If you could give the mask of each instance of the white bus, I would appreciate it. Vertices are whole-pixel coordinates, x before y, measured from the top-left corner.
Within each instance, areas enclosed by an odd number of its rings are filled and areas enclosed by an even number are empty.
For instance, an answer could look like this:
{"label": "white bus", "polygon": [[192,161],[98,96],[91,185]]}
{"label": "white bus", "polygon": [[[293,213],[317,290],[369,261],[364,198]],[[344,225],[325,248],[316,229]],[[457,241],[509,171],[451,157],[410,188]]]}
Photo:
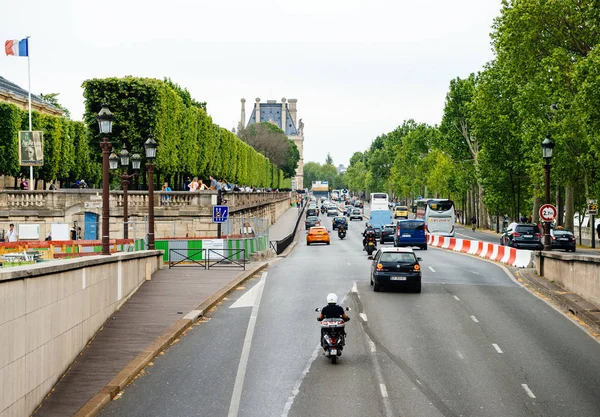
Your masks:
{"label": "white bus", "polygon": [[454,201],[447,199],[422,199],[416,201],[417,208],[416,211],[416,218],[422,219],[424,220],[427,233],[437,235],[455,237],[455,214]]}
{"label": "white bus", "polygon": [[387,193],[370,193],[370,211],[381,210],[389,210],[389,198]]}

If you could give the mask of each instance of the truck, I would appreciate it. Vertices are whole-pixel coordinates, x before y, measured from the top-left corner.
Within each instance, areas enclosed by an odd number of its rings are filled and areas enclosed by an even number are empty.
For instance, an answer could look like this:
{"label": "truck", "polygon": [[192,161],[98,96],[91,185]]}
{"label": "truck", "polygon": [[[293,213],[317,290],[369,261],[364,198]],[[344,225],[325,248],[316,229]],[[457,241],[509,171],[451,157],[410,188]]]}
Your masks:
{"label": "truck", "polygon": [[329,190],[328,181],[313,181],[311,191],[312,195],[318,198],[323,197],[327,198],[329,193]]}

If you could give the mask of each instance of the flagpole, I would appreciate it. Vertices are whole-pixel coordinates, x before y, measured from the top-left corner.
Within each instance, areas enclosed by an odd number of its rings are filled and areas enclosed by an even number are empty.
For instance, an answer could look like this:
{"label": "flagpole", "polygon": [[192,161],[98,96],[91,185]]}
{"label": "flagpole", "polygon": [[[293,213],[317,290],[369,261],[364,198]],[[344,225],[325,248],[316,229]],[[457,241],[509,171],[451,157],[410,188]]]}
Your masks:
{"label": "flagpole", "polygon": [[[31,83],[30,60],[29,41],[30,36],[26,36],[27,42],[27,47],[28,69],[28,102],[29,124],[29,131],[32,132],[32,115],[31,92]],[[33,166],[30,166],[30,177],[29,190],[33,190]]]}

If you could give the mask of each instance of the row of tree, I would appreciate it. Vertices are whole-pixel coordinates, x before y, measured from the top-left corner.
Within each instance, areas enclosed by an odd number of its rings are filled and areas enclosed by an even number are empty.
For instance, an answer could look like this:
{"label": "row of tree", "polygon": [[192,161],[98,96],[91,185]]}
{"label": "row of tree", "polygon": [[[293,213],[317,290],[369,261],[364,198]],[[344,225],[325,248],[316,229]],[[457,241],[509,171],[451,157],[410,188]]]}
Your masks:
{"label": "row of tree", "polygon": [[330,154],[328,154],[324,164],[316,162],[308,162],[304,164],[303,169],[304,180],[303,181],[304,188],[310,190],[313,182],[318,181],[327,181],[331,189],[341,189],[348,188],[348,183],[346,180],[344,173],[338,173],[336,168],[333,163],[333,160]]}
{"label": "row of tree", "polygon": [[[123,78],[94,79],[83,82],[86,110],[83,122],[70,121],[68,117],[59,117],[32,112],[32,129],[44,132],[44,166],[34,168],[34,176],[44,181],[58,180],[68,185],[79,179],[85,179],[89,185],[101,183],[101,153],[98,143],[98,128],[96,117],[103,103],[107,103],[115,118],[110,139],[117,154],[123,145],[132,153],[136,151],[143,155],[143,143],[151,134],[158,143],[156,166],[156,182],[168,181],[177,189],[188,175],[208,179],[209,175],[235,183],[259,187],[289,189],[299,158],[297,147],[280,131],[273,133],[279,141],[284,143],[286,152],[282,155],[269,149],[250,146],[257,144],[243,141],[233,133],[214,124],[206,112],[206,104],[193,100],[188,91],[168,80],[127,77]],[[20,166],[18,156],[18,130],[28,130],[28,113],[11,104],[0,102],[0,173],[11,176],[28,176],[29,168]],[[119,178],[113,176],[114,186],[118,188]],[[256,131],[261,132],[266,129],[261,126]],[[270,160],[265,154],[269,154],[275,161]],[[141,175],[143,183],[147,176]],[[55,100],[56,95],[47,95]]]}
{"label": "row of tree", "polygon": [[587,200],[600,198],[600,47],[600,11],[593,0],[504,0],[500,15],[494,22],[491,37],[496,58],[477,73],[452,80],[446,98],[443,116],[439,125],[433,126],[408,120],[393,131],[376,138],[368,150],[353,155],[346,177],[351,189],[388,190],[406,200],[421,196],[452,198],[465,209],[468,216],[476,215],[482,225],[488,227],[490,216],[508,213],[512,219],[531,215],[535,222],[545,187],[541,141],[549,135],[555,142],[551,182],[552,202],[567,210],[558,217],[571,229],[574,211],[584,214]]}

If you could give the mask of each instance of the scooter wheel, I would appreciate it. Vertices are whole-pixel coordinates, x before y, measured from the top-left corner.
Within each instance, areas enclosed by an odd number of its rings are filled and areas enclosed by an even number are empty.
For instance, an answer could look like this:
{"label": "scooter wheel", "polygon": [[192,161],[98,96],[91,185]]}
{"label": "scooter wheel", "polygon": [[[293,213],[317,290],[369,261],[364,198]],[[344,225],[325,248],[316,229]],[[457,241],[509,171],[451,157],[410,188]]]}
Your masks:
{"label": "scooter wheel", "polygon": [[336,364],[337,362],[337,356],[332,356],[331,358],[331,362],[332,364]]}

